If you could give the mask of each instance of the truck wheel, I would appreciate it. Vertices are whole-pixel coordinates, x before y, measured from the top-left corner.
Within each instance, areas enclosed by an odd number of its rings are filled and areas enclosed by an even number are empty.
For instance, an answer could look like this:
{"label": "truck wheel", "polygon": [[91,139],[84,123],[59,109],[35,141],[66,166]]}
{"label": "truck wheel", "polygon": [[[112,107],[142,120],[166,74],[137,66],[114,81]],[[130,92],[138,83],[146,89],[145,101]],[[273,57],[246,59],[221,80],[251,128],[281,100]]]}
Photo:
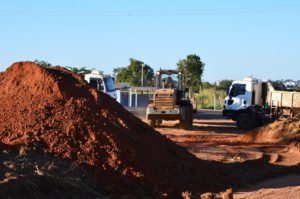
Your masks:
{"label": "truck wheel", "polygon": [[237,126],[242,129],[247,130],[252,129],[254,127],[254,123],[255,123],[253,120],[253,119],[250,114],[246,113],[244,113],[240,114],[237,118]]}

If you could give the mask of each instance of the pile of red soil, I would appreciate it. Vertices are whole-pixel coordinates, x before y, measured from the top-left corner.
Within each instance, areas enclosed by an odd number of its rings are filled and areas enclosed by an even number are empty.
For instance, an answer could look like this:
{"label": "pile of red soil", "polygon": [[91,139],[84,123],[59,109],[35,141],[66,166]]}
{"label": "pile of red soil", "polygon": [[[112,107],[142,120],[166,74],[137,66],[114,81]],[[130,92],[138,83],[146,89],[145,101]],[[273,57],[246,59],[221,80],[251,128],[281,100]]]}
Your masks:
{"label": "pile of red soil", "polygon": [[243,141],[256,142],[268,142],[275,143],[279,142],[284,143],[296,142],[300,142],[300,120],[296,119],[289,119],[281,121],[277,121],[266,126],[258,128],[244,135],[242,139]]}
{"label": "pile of red soil", "polygon": [[30,175],[26,176],[20,176],[15,179],[9,180],[5,183],[1,184],[0,197],[3,198],[31,199],[33,198],[48,199],[54,199],[52,198],[59,199],[70,198],[79,199],[83,198],[88,199],[106,199],[108,198],[96,192],[79,181],[78,180],[64,179],[52,176],[39,176],[35,175],[33,176]]}
{"label": "pile of red soil", "polygon": [[108,193],[118,193],[122,194],[135,192],[154,193],[158,194],[190,190],[205,191],[212,191],[225,186],[218,173],[223,171],[216,171],[215,163],[199,160],[182,148],[167,139],[127,111],[119,104],[107,95],[92,88],[79,76],[61,67],[44,68],[32,62],[18,62],[9,67],[5,72],[0,74],[0,142],[7,145],[27,145],[62,158],[73,160],[85,165],[88,169],[90,178],[86,182],[96,190]]}

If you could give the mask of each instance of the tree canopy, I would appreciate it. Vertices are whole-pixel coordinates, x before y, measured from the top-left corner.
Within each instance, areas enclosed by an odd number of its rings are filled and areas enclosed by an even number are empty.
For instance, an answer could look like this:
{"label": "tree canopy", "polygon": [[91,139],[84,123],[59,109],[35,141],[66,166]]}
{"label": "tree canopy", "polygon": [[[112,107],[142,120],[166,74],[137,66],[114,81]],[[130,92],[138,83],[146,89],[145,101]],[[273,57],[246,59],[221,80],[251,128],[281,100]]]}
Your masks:
{"label": "tree canopy", "polygon": [[201,84],[201,79],[204,69],[204,65],[205,65],[201,60],[199,56],[195,54],[189,54],[191,55],[187,55],[186,59],[179,60],[176,67],[184,73],[184,82],[186,86],[192,88],[193,92],[198,92]]}
{"label": "tree canopy", "polygon": [[66,68],[71,71],[78,74],[83,75],[93,72],[91,71],[94,70],[94,68],[89,69],[86,67],[71,67],[67,66]]}
{"label": "tree canopy", "polygon": [[45,67],[50,67],[53,65],[49,63],[49,62],[41,60],[35,59],[33,62],[40,65],[40,66]]}
{"label": "tree canopy", "polygon": [[218,89],[227,90],[229,88],[233,81],[233,80],[224,79],[224,80],[219,81],[217,89],[218,87]]}
{"label": "tree canopy", "polygon": [[[142,86],[140,85],[147,86],[152,86],[153,82],[154,74],[153,69],[148,65],[143,63],[143,62],[136,59],[130,58],[129,61],[130,62],[128,66],[124,67],[119,67],[114,69],[113,72],[117,82],[128,82],[133,86]],[[143,85],[142,82],[142,68],[143,70]]]}
{"label": "tree canopy", "polygon": [[[78,74],[82,75],[87,74],[93,72],[91,71],[95,69],[93,68],[90,69],[84,66],[85,67],[71,67],[67,66],[64,68],[66,68],[71,71]],[[52,64],[46,61],[36,59],[35,58],[34,63],[41,65],[43,67],[51,67],[52,65]]]}

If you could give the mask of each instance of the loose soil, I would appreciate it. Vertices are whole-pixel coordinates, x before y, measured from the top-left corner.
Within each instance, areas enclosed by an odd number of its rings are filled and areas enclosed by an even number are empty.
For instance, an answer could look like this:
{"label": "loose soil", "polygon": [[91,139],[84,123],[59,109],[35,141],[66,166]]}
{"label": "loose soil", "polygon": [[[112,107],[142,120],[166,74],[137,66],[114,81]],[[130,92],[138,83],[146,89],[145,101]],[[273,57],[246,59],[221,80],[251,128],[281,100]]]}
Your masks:
{"label": "loose soil", "polygon": [[258,128],[249,133],[245,134],[243,138],[244,141],[255,142],[263,142],[284,143],[289,143],[294,142],[299,143],[300,139],[300,120],[298,119],[286,119],[282,121],[277,121],[267,126]]}

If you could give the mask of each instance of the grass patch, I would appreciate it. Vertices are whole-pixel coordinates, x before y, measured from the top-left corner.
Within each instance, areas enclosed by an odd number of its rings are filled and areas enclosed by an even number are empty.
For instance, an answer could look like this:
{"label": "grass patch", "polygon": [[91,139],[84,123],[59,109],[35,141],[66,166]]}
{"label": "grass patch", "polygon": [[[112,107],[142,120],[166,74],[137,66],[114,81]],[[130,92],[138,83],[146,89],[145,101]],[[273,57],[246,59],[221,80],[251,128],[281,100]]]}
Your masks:
{"label": "grass patch", "polygon": [[197,101],[198,107],[196,108],[203,109],[213,109],[214,107],[214,97],[215,95],[216,105],[216,109],[219,110],[223,109],[224,101],[226,95],[226,91],[222,90],[212,87],[208,88],[206,88],[202,89],[201,93],[195,93],[195,97]]}

